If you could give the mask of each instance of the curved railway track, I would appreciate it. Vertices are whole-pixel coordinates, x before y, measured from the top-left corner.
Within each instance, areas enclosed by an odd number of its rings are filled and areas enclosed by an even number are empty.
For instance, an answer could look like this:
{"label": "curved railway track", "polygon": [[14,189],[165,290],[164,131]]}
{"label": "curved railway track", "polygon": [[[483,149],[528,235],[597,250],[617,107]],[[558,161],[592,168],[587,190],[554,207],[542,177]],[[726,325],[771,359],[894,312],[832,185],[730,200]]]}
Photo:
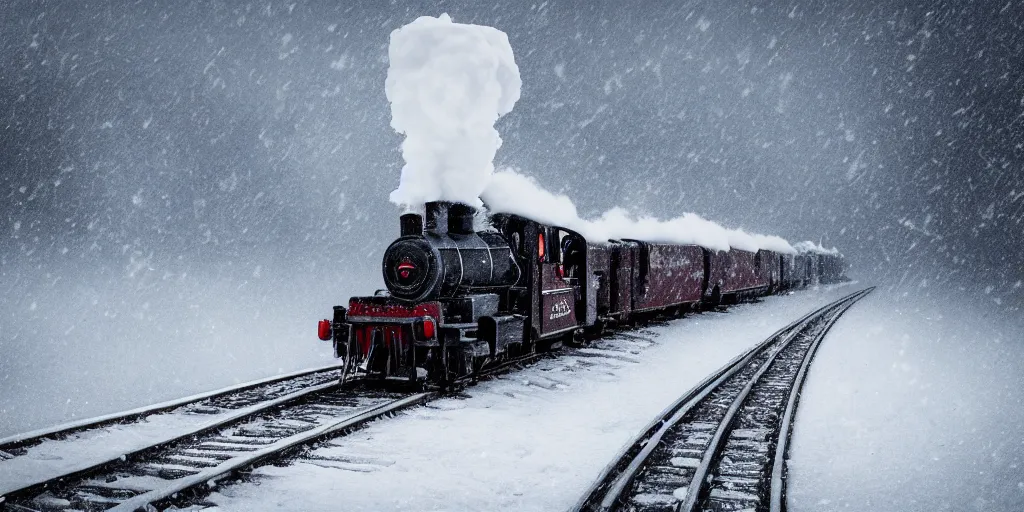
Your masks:
{"label": "curved railway track", "polygon": [[[33,453],[54,443],[68,443],[75,461],[50,468],[49,474],[0,482],[0,509],[15,511],[113,510],[130,511],[200,504],[208,492],[228,477],[272,460],[293,455],[304,446],[349,434],[369,422],[436,398],[439,392],[395,393],[358,385],[344,388],[338,385],[343,369],[339,365],[281,376],[153,406],[12,437],[0,439],[0,473],[4,472],[4,464]],[[766,347],[779,345],[796,337],[796,329],[816,322],[814,312],[743,355],[704,383],[725,379],[738,371],[739,364],[764,355]],[[98,453],[76,453],[75,448],[103,443],[107,430],[126,429],[119,434],[138,437],[133,447],[100,449]],[[486,370],[481,376],[496,374],[544,356],[536,353]],[[834,312],[836,317],[869,289],[834,303],[815,313]],[[148,432],[148,437],[138,435],[147,425],[173,419],[160,433]],[[585,356],[595,349],[582,348],[577,355]],[[663,424],[663,420],[652,424],[651,431]]]}
{"label": "curved railway track", "polygon": [[244,417],[263,407],[286,403],[337,385],[344,370],[338,364],[326,367],[304,370],[120,413],[89,419],[0,439],[0,503],[4,503],[4,497],[24,491],[44,488],[55,479],[84,472],[117,460],[123,455],[169,440],[197,435]]}
{"label": "curved railway track", "polygon": [[217,481],[237,471],[274,457],[303,444],[343,434],[370,421],[423,402],[431,397],[432,393],[401,394],[376,390],[354,390],[334,385],[309,394],[297,401],[265,407],[233,422],[198,434],[175,438],[128,454],[119,459],[9,494],[5,504],[9,510],[59,511],[68,510],[101,510],[134,511],[167,504],[186,491],[197,488],[214,488]]}
{"label": "curved railway track", "polygon": [[872,291],[873,287],[852,294],[816,310],[777,332],[761,343],[736,358],[667,408],[619,458],[605,469],[598,481],[575,508],[582,511],[762,511],[781,512],[785,510],[785,462],[794,414],[806,372],[817,348],[831,327],[848,308]]}
{"label": "curved railway track", "polygon": [[113,425],[134,423],[158,414],[168,413],[186,407],[190,409],[178,411],[196,414],[216,414],[227,410],[238,409],[254,403],[290,393],[311,386],[340,380],[343,364],[334,364],[328,366],[293,372],[209,392],[126,411],[87,419],[0,438],[0,452],[7,453],[7,459],[21,455],[30,448],[49,440],[63,440],[81,432],[103,428]]}
{"label": "curved railway track", "polygon": [[[310,384],[272,399],[236,408],[230,414],[186,432],[182,432],[108,459],[87,464],[61,474],[6,491],[0,498],[0,509],[12,511],[122,511],[151,510],[172,505],[186,506],[197,502],[220,481],[240,471],[289,454],[305,445],[345,435],[376,419],[383,418],[438,397],[440,392],[394,392],[362,385],[357,380],[339,386],[340,368],[338,374],[327,382]],[[490,376],[541,358],[544,354],[531,354],[490,368],[475,377]],[[204,399],[184,406],[187,410],[212,411],[213,406]],[[213,399],[237,405],[246,403],[241,397],[228,398],[224,395]],[[244,389],[248,396],[257,387]]]}

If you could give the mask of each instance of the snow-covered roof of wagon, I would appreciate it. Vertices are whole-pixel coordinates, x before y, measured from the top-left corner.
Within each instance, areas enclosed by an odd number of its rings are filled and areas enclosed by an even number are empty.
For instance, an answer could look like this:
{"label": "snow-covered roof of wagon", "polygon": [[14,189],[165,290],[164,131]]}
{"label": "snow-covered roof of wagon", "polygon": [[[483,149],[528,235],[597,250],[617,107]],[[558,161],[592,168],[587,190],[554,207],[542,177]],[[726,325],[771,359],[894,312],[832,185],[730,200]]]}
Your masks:
{"label": "snow-covered roof of wagon", "polygon": [[793,244],[793,246],[797,252],[801,254],[808,253],[839,256],[841,254],[837,248],[826,249],[821,245],[812,241],[804,241]]}
{"label": "snow-covered roof of wagon", "polygon": [[797,250],[781,237],[749,233],[740,229],[729,229],[693,213],[686,213],[670,220],[662,220],[651,217],[634,217],[622,208],[613,208],[597,219],[591,220],[580,217],[574,204],[568,197],[545,190],[531,178],[510,170],[501,170],[493,175],[487,188],[481,196],[490,211],[494,213],[511,213],[545,224],[559,226],[575,231],[595,243],[606,243],[610,240],[625,239],[634,239],[652,242],[699,245],[712,250],[728,250],[732,248],[753,252],[763,249],[788,254],[796,254]]}

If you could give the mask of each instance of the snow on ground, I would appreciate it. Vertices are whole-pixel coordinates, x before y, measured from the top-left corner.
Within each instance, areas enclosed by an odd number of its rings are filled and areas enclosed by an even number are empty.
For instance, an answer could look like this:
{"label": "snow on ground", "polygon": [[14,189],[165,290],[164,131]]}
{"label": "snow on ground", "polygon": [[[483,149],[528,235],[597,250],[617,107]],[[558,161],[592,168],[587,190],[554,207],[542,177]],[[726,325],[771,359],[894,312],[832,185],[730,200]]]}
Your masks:
{"label": "snow on ground", "polygon": [[[805,291],[732,308],[728,313],[706,313],[597,342],[594,346],[467,389],[468,399],[444,399],[320,447],[314,454],[342,459],[257,469],[255,482],[223,488],[211,498],[223,510],[561,510],[570,507],[626,443],[674,398],[739,352],[818,305],[861,287],[844,286]],[[1024,371],[1023,320],[1001,318],[968,302],[899,297],[881,288],[852,308],[834,327],[811,368],[798,413],[791,452],[789,502],[793,511],[845,511],[1024,510],[1024,393],[1018,388]],[[61,470],[86,457],[105,457],[193,425],[180,423],[191,418],[153,416],[146,422],[82,434],[73,457],[67,452],[70,441],[50,441],[32,449],[32,456],[0,462],[0,488],[17,487],[32,475]]]}
{"label": "snow on ground", "polygon": [[677,397],[734,356],[817,306],[854,291],[854,286],[838,286],[767,298],[761,303],[736,306],[725,313],[706,313],[597,342],[592,349],[548,360],[527,369],[469,388],[465,399],[445,399],[376,424],[316,450],[314,455],[340,458],[344,461],[301,461],[287,467],[266,466],[255,471],[257,481],[224,488],[210,499],[224,510],[563,510],[573,505],[601,471],[644,426]]}
{"label": "snow on ground", "polygon": [[1024,320],[1006,318],[960,296],[943,301],[914,297],[909,303],[899,301],[900,297],[880,289],[854,307],[841,319],[823,344],[811,368],[799,408],[791,452],[789,498],[792,511],[935,511],[952,510],[1024,511],[1024,392],[1021,388],[1024,365]]}
{"label": "snow on ground", "polygon": [[[123,424],[116,424],[97,429],[84,431],[59,440],[50,439],[29,447],[25,455],[9,459],[0,456],[0,495],[48,479],[105,462],[172,437],[196,430],[241,413],[245,409],[228,409],[215,414],[191,414],[181,408],[168,411],[150,414],[142,420]],[[210,392],[179,399],[172,402],[197,401]],[[227,389],[211,392],[218,394]]]}
{"label": "snow on ground", "polygon": [[97,430],[74,435],[64,440],[48,440],[30,448],[28,455],[0,461],[0,495],[51,478],[116,458],[123,454],[140,449],[182,432],[190,431],[208,423],[230,416],[235,410],[214,415],[159,414],[148,417],[146,421],[124,425],[115,425]]}

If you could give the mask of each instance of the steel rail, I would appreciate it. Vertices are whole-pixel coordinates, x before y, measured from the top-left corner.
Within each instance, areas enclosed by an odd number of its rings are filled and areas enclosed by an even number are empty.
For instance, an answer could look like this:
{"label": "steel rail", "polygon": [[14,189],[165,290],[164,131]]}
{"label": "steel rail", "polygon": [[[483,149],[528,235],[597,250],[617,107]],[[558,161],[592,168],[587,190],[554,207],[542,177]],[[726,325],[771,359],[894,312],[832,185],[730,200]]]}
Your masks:
{"label": "steel rail", "polygon": [[170,485],[131,498],[108,510],[114,512],[132,512],[159,504],[175,495],[202,485],[211,486],[217,481],[239,470],[269,459],[276,458],[291,449],[306,444],[335,437],[342,432],[355,429],[369,422],[400,411],[426,402],[436,397],[437,391],[419,393],[375,407],[361,413],[319,426],[311,430],[290,436],[272,443],[248,456],[229,459],[222,464],[205,470],[191,476],[173,480]]}
{"label": "steel rail", "polygon": [[[243,457],[233,457],[216,466],[204,468],[195,475],[170,480],[170,484],[130,498],[110,510],[129,510],[144,509],[148,505],[170,499],[184,491],[219,480],[238,470],[281,455],[297,446],[337,436],[341,433],[351,431],[373,420],[391,415],[405,409],[435,399],[444,394],[440,389],[413,394],[362,410],[293,435],[277,440]],[[178,443],[197,439],[271,410],[287,410],[294,402],[315,400],[314,395],[332,391],[339,387],[336,380],[242,409],[231,415],[181,434],[102,462],[93,464],[7,492],[0,499],[0,510],[4,507],[15,510],[35,510],[22,504],[50,488],[59,488],[67,482],[81,482],[99,473],[110,471],[125,462],[137,463],[156,458],[165,450],[170,451]],[[498,363],[479,372],[456,380],[461,383],[491,376],[548,356],[543,353],[526,355]]]}
{"label": "steel rail", "polygon": [[853,293],[812,311],[775,332],[763,341],[746,350],[704,379],[661,412],[642,432],[634,441],[626,446],[600,474],[598,478],[573,509],[577,511],[614,510],[620,498],[664,436],[680,419],[720,385],[744,368],[757,356],[778,343],[785,343],[811,320],[848,301],[857,300],[872,289]]}
{"label": "steel rail", "polygon": [[250,390],[258,387],[277,383],[318,373],[342,370],[344,364],[336,364],[302,370],[266,378],[212,391],[181,398],[120,412],[75,421],[0,438],[0,451],[8,451],[37,444],[52,438],[63,438],[79,432],[100,428],[105,426],[135,422],[153,414],[167,412],[181,407],[213,398],[217,398],[231,394]]}
{"label": "steel rail", "polygon": [[43,491],[49,485],[72,479],[79,479],[125,460],[142,456],[159,450],[172,444],[209,433],[252,416],[337,387],[339,383],[331,382],[305,388],[274,399],[239,409],[232,414],[204,424],[140,448],[97,462],[90,463],[54,477],[46,478],[16,489],[4,489],[0,486],[0,500],[7,500]]}
{"label": "steel rail", "polygon": [[[781,420],[780,431],[773,459],[770,488],[770,512],[785,512],[786,508],[785,493],[786,489],[785,484],[787,467],[786,462],[788,455],[789,443],[795,418],[795,414],[810,365],[821,343],[828,332],[841,315],[836,315],[825,328],[822,335],[817,338],[809,349],[796,376],[787,401],[785,411]],[[865,296],[876,288],[872,286],[865,291]]]}
{"label": "steel rail", "polygon": [[[746,401],[753,387],[761,381],[762,376],[770,370],[778,355],[789,348],[794,337],[792,337],[784,344],[780,344],[752,378],[747,383],[741,393],[736,396],[727,413],[719,425],[699,465],[691,479],[686,498],[677,510],[684,512],[694,512],[700,508],[707,493],[705,492],[711,484],[710,474],[724,449],[728,433],[732,431],[736,415]],[[801,369],[806,368],[813,357],[814,352],[834,324],[848,308],[871,291],[869,290],[833,306],[814,317],[814,320],[828,318],[815,336],[814,340],[801,359]],[[795,380],[789,394],[791,398],[794,393],[798,388]],[[796,332],[799,334],[812,325],[809,322]]]}

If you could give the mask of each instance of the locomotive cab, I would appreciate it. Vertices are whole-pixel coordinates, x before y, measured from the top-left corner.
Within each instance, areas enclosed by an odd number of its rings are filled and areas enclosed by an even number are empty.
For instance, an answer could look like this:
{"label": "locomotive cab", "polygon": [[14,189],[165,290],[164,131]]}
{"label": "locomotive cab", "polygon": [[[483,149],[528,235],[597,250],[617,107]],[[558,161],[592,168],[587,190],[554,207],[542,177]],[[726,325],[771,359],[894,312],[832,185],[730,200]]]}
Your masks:
{"label": "locomotive cab", "polygon": [[538,286],[533,289],[539,290],[539,321],[537,326],[538,338],[547,338],[575,330],[579,324],[578,313],[582,296],[580,278],[585,272],[585,242],[579,235],[564,228],[552,227],[542,227],[538,225]]}
{"label": "locomotive cab", "polygon": [[494,214],[491,219],[494,226],[511,242],[523,273],[519,287],[512,290],[517,296],[520,311],[529,317],[528,332],[523,336],[528,342],[540,344],[541,349],[555,348],[560,344],[560,340],[580,328],[586,318],[594,316],[583,313],[588,310],[587,297],[593,295],[593,290],[588,290],[588,246],[585,238],[576,232],[562,227],[544,225],[513,214]]}

